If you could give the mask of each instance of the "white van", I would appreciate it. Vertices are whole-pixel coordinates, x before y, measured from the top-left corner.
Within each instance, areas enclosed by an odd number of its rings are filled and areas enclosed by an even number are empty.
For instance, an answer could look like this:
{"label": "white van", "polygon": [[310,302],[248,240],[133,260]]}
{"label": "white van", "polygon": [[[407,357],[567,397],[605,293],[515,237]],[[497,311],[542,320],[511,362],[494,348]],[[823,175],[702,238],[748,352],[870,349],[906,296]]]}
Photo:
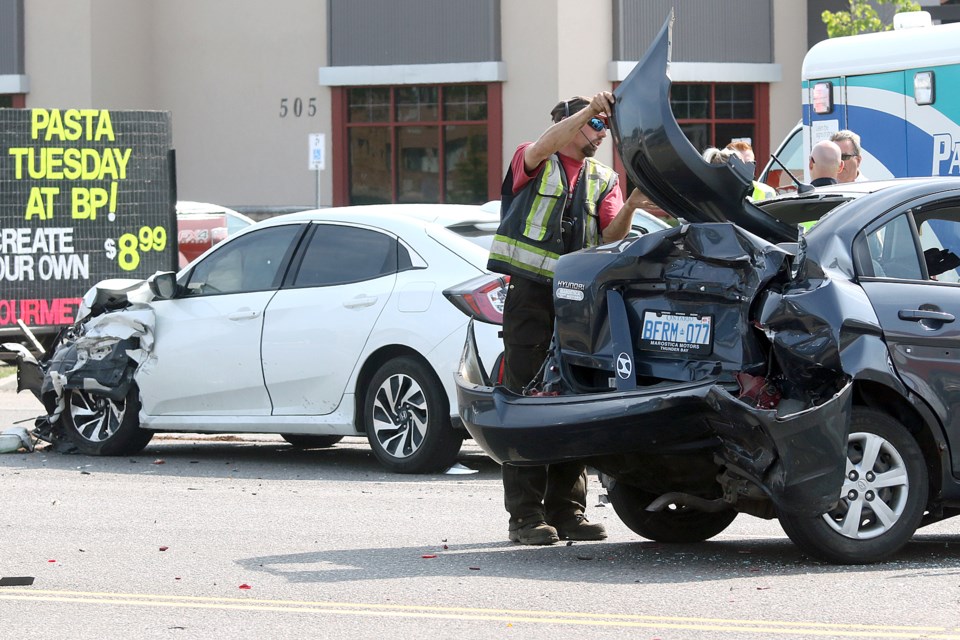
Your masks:
{"label": "white van", "polygon": [[[775,155],[798,178],[809,182],[807,162],[812,145],[841,129],[849,129],[860,135],[862,156],[861,172],[869,179],[914,176],[960,175],[960,24],[932,25],[928,12],[897,13],[892,31],[828,39],[817,44],[805,55],[802,70],[803,119],[781,144]],[[762,181],[782,191],[794,189],[793,181],[772,160],[762,175]]]}

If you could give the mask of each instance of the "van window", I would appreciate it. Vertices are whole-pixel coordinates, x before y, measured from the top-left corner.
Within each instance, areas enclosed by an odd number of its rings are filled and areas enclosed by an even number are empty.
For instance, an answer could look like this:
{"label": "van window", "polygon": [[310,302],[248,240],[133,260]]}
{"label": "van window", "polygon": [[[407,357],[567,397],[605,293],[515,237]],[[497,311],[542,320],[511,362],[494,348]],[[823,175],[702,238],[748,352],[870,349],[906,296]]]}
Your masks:
{"label": "van window", "polygon": [[[803,152],[803,136],[801,127],[797,126],[782,144],[775,154],[782,164],[786,166],[795,177],[800,180],[804,180],[804,170],[805,160]],[[796,185],[787,173],[783,171],[782,167],[771,159],[761,176],[760,181],[774,188],[779,193],[796,192]]]}

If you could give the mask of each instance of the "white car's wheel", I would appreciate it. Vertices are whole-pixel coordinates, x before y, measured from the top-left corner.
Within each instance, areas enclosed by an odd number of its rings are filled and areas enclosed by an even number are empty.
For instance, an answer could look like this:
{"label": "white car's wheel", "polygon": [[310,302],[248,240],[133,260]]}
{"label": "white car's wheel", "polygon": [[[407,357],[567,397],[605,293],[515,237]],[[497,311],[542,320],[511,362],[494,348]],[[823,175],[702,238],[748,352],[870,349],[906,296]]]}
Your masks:
{"label": "white car's wheel", "polygon": [[101,395],[95,395],[83,390],[71,390],[66,393],[66,407],[60,418],[66,437],[80,452],[91,455],[129,455],[141,451],[149,442],[153,435],[152,431],[139,428],[139,389],[132,384],[130,390],[123,400],[113,400]]}
{"label": "white car's wheel", "polygon": [[846,474],[837,505],[827,513],[813,517],[799,517],[781,513],[778,518],[787,535],[808,554],[826,561],[842,564],[861,564],[879,561],[898,551],[913,535],[920,523],[925,509],[929,490],[926,463],[917,442],[904,426],[889,416],[880,412],[858,407],[854,408],[847,450]]}
{"label": "white car's wheel", "polygon": [[426,365],[411,357],[400,357],[386,362],[375,374],[368,385],[364,400],[364,419],[367,436],[376,458],[387,468],[397,473],[427,473],[443,470],[452,465],[461,446],[464,435],[452,428],[447,399],[441,384]]}

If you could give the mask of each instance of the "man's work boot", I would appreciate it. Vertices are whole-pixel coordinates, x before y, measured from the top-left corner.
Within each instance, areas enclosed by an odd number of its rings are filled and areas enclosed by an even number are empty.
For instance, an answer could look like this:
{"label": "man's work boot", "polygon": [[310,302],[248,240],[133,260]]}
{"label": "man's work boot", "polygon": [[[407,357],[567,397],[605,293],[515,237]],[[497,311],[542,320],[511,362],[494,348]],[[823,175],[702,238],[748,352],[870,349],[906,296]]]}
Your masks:
{"label": "man's work boot", "polygon": [[557,530],[543,521],[537,521],[514,528],[509,529],[509,540],[520,544],[529,545],[551,545],[559,541]]}
{"label": "man's work boot", "polygon": [[585,516],[581,514],[577,514],[572,518],[556,524],[556,531],[560,538],[579,541],[593,541],[606,539],[607,535],[604,526],[599,523],[590,523]]}

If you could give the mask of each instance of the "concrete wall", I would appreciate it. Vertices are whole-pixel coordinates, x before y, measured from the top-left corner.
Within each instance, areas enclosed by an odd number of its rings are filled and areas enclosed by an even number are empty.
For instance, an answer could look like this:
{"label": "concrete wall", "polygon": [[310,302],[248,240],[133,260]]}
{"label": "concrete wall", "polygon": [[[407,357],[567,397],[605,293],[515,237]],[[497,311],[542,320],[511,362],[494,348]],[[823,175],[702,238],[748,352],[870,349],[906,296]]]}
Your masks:
{"label": "concrete wall", "polygon": [[[150,109],[171,111],[177,157],[179,198],[229,205],[268,206],[316,205],[317,173],[308,169],[308,134],[326,132],[328,167],[321,175],[321,200],[330,204],[330,91],[317,85],[317,66],[325,63],[326,4],[312,0],[284,0],[282,8],[256,0],[78,0],[27,0],[25,8],[26,73],[31,82],[26,107],[93,107],[113,109]],[[282,99],[287,99],[288,116],[280,117]],[[303,107],[299,117],[292,112],[297,98]],[[314,99],[316,112],[309,116],[309,100]]]}
{"label": "concrete wall", "polygon": [[[317,66],[326,62],[325,33],[326,18],[325,3],[312,0],[285,0],[281,7],[258,0],[159,0],[154,3],[157,61],[154,72],[159,104],[173,112],[174,145],[177,149],[179,198],[231,205],[315,205],[316,173],[308,169],[308,134],[326,132],[328,162],[321,187],[324,203],[331,202],[330,155],[330,92],[317,86]],[[299,98],[302,110],[299,116],[293,113],[294,104]],[[287,117],[281,117],[281,101],[286,99]],[[310,99],[316,104],[316,112],[310,116]]]}
{"label": "concrete wall", "polygon": [[30,91],[26,98],[26,106],[52,108],[70,107],[87,108],[95,106],[92,83],[92,57],[91,0],[76,0],[64,3],[58,0],[26,0],[24,8],[24,41],[25,72],[30,81]]}
{"label": "concrete wall", "polygon": [[[774,62],[781,65],[782,81],[770,84],[770,152],[774,153],[780,143],[801,117],[801,71],[803,58],[807,50],[807,36],[806,27],[807,0],[774,0],[773,10],[774,48]],[[757,158],[758,165],[765,165],[766,159]]]}
{"label": "concrete wall", "polygon": [[[601,2],[585,17],[583,0],[502,0],[502,56],[508,70],[508,76],[503,88],[503,165],[505,170],[517,146],[522,142],[535,140],[551,123],[549,112],[558,101],[577,95],[590,95],[613,88],[607,79],[607,66],[612,54],[612,11],[608,2]],[[612,144],[605,143],[595,156],[603,163],[613,164]]]}

